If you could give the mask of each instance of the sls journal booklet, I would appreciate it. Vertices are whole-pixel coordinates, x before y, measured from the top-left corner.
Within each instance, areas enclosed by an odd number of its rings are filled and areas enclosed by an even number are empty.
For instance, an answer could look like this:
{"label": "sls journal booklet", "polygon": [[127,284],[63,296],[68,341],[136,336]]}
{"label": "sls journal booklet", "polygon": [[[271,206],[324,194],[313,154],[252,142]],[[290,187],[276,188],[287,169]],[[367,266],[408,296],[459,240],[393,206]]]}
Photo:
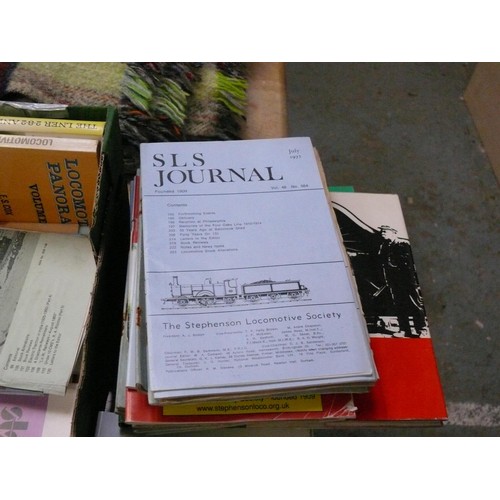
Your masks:
{"label": "sls journal booklet", "polygon": [[177,400],[303,390],[366,390],[377,378],[365,324],[347,260],[310,139],[305,138],[141,144],[143,243],[145,273],[147,348],[150,401],[157,404]]}

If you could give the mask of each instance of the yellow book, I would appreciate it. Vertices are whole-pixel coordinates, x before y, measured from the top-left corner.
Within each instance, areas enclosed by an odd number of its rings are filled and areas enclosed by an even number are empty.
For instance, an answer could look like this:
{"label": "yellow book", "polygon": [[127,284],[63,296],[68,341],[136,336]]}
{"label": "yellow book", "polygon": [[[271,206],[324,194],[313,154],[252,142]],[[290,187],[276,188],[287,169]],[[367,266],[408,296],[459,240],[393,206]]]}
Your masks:
{"label": "yellow book", "polygon": [[5,133],[22,135],[27,134],[40,135],[63,136],[72,135],[78,137],[85,137],[102,138],[106,121],[99,121],[47,118],[30,117],[0,116],[0,133]]}
{"label": "yellow book", "polygon": [[45,136],[16,135],[0,135],[0,222],[16,222],[92,225],[92,218],[100,165],[100,152],[99,139],[64,138]]}

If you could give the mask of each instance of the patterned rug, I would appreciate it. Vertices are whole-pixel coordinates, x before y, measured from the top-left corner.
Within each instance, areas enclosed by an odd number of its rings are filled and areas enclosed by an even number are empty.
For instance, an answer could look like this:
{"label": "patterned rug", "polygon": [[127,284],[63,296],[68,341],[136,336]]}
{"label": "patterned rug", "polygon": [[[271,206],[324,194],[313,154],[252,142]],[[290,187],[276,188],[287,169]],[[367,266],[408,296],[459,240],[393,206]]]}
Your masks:
{"label": "patterned rug", "polygon": [[132,173],[138,166],[138,145],[143,142],[238,139],[245,118],[247,81],[246,65],[242,63],[166,63],[162,62],[142,63],[29,63],[0,63],[0,100],[73,105],[117,106],[124,145],[125,169]]}

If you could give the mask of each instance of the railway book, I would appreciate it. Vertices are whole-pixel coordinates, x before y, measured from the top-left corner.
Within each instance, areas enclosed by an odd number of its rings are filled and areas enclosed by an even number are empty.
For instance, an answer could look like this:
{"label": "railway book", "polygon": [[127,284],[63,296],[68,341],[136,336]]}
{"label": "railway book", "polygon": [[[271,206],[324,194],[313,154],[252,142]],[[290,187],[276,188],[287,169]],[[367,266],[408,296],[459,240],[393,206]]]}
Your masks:
{"label": "railway book", "polygon": [[61,224],[81,226],[91,226],[93,222],[94,203],[98,186],[100,163],[100,140],[90,139],[36,135],[18,135],[0,134],[0,222],[11,223]]}
{"label": "railway book", "polygon": [[369,343],[369,338],[349,264],[310,138],[285,138],[256,140],[152,143],[141,144],[141,185],[145,302],[149,403],[155,405],[209,399],[234,399],[276,394],[367,391],[378,378]]}
{"label": "railway book", "polygon": [[139,331],[143,307],[139,299],[143,296],[143,288],[141,281],[142,254],[141,241],[142,231],[140,225],[140,170],[129,182],[130,230],[129,250],[127,266],[127,274],[124,298],[122,333],[120,340],[120,348],[119,361],[115,394],[115,409],[121,416],[125,407],[125,390],[129,388],[145,390],[141,375],[143,366],[138,359],[139,355],[145,350],[145,346],[140,345]]}
{"label": "railway book", "polygon": [[243,426],[247,429],[263,426],[274,428],[321,427],[355,419],[356,414],[352,394],[335,394],[291,396],[250,399],[252,400],[204,402],[192,404],[175,404],[164,406],[149,405],[146,393],[127,388],[124,422],[134,430],[142,434],[153,433],[157,435],[192,431],[220,429],[226,427]]}
{"label": "railway book", "polygon": [[25,116],[0,116],[0,133],[5,134],[28,135],[49,135],[55,137],[64,137],[73,136],[81,138],[87,138],[102,139],[106,121],[97,121],[41,117]]}
{"label": "railway book", "polygon": [[353,395],[358,416],[352,425],[441,425],[448,417],[422,293],[399,197],[395,194],[332,192],[330,196],[356,280],[374,355],[380,379],[369,393]]}
{"label": "railway book", "polygon": [[11,394],[13,389],[57,395],[64,395],[77,362],[81,344],[87,323],[96,274],[96,263],[89,238],[85,236],[0,230],[0,386],[8,389]]}

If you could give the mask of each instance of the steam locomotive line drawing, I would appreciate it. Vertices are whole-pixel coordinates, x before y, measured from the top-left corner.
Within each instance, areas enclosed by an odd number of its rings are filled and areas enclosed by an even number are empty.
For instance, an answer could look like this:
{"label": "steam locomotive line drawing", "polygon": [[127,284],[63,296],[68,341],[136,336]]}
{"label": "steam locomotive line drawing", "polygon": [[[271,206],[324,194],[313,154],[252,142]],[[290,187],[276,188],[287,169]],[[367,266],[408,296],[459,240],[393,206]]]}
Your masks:
{"label": "steam locomotive line drawing", "polygon": [[211,278],[205,278],[204,284],[179,284],[178,276],[173,276],[173,282],[169,284],[171,291],[171,297],[162,299],[164,305],[171,304],[182,307],[192,304],[208,307],[218,304],[230,305],[238,301],[255,303],[261,300],[277,301],[281,299],[290,300],[297,300],[306,297],[311,291],[298,280],[287,280],[281,281],[265,280],[239,285],[236,279],[226,279],[222,282],[213,283]]}

